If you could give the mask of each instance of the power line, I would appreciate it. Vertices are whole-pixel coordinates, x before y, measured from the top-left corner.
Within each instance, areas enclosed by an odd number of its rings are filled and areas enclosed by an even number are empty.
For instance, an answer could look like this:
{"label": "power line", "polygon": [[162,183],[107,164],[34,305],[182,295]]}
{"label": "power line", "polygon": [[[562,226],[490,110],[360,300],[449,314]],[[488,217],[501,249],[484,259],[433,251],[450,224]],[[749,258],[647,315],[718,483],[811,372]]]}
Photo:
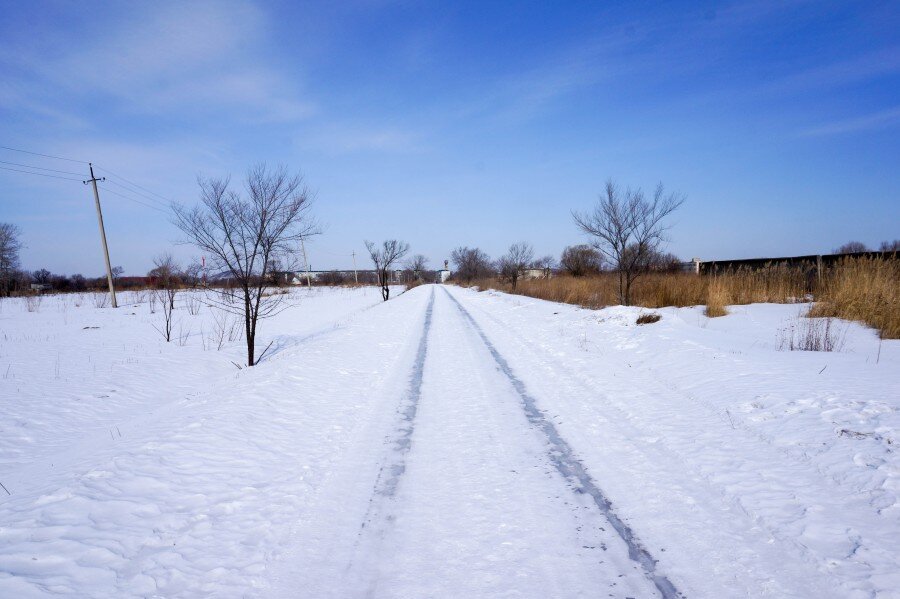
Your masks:
{"label": "power line", "polygon": [[69,177],[64,177],[56,175],[41,173],[6,167],[0,167],[0,169],[16,172],[28,174],[54,178],[71,181],[81,181],[81,179],[77,179]]}
{"label": "power line", "polygon": [[166,201],[168,203],[174,203],[171,199],[156,193],[121,176],[113,172],[106,168],[98,166],[98,169],[103,171],[133,186],[161,199]]}
{"label": "power line", "polygon": [[67,174],[78,176],[82,176],[82,173],[78,173],[69,171],[64,171],[31,165],[27,164],[23,164],[5,161],[0,160],[0,163],[10,165],[40,170],[58,173]]}
{"label": "power line", "polygon": [[79,160],[40,153],[14,148],[6,146],[0,146],[0,149],[2,149],[34,155],[49,158],[78,163],[83,164],[88,164],[88,162]]}
{"label": "power line", "polygon": [[141,201],[114,191],[103,185],[102,188],[106,193],[109,193],[138,204],[140,204],[146,207],[160,212],[164,213],[167,212],[160,207],[145,203]]}
{"label": "power line", "polygon": [[138,191],[129,188],[115,181],[111,180],[107,180],[106,182],[117,186],[129,192],[139,196],[162,207],[168,208],[168,205],[161,202],[153,198]]}

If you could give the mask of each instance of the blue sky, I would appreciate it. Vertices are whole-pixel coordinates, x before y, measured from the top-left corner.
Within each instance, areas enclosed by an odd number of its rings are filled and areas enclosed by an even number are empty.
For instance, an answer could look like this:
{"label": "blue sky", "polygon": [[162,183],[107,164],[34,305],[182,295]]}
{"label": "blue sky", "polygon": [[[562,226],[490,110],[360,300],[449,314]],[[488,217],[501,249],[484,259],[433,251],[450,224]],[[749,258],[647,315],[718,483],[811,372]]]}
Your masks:
{"label": "blue sky", "polygon": [[[670,250],[685,258],[719,259],[825,252],[853,238],[871,245],[900,236],[900,2],[470,2],[255,2],[25,2],[7,5],[0,26],[0,145],[92,162],[142,187],[140,196],[110,180],[102,194],[112,260],[131,274],[144,274],[155,256],[181,239],[164,212],[124,199],[195,201],[197,175],[240,177],[249,165],[264,161],[302,171],[317,195],[315,214],[326,227],[308,247],[313,268],[349,268],[366,239],[402,238],[437,265],[458,245],[479,246],[495,257],[519,239],[532,242],[537,253],[558,255],[564,246],[583,241],[569,213],[591,207],[607,178],[648,189],[660,181],[688,198],[672,221]],[[78,182],[0,170],[0,220],[18,224],[28,247],[22,256],[25,268],[100,275],[103,269],[90,189]],[[0,150],[1,161],[83,172],[85,165]],[[187,261],[196,251],[180,245],[175,252]]]}

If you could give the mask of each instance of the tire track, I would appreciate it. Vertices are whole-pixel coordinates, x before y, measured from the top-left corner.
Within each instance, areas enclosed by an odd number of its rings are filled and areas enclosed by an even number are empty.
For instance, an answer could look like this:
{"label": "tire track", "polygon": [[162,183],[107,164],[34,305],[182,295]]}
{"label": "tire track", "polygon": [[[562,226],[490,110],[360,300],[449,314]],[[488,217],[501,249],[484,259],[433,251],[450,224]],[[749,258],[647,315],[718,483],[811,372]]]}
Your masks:
{"label": "tire track", "polygon": [[359,568],[357,562],[369,560],[376,553],[371,549],[363,551],[369,543],[377,545],[387,533],[385,524],[389,523],[394,519],[390,513],[385,514],[387,503],[395,497],[399,483],[406,469],[406,459],[411,447],[423,379],[424,368],[428,347],[428,338],[431,327],[435,294],[433,288],[426,309],[422,333],[411,372],[407,389],[398,407],[399,423],[390,438],[392,442],[392,449],[379,469],[369,501],[368,508],[358,531],[353,553],[355,557],[347,565],[345,573],[349,573]]}
{"label": "tire track", "polygon": [[629,526],[618,517],[609,501],[587,472],[568,443],[562,438],[554,424],[545,418],[542,412],[537,408],[536,401],[528,392],[524,384],[513,372],[508,363],[489,340],[479,325],[457,299],[445,289],[445,292],[486,346],[502,373],[507,377],[522,401],[522,405],[528,420],[534,427],[542,432],[550,447],[548,454],[550,461],[560,474],[572,485],[576,492],[588,495],[628,548],[629,557],[639,564],[664,599],[677,599],[683,596],[665,575],[657,571],[657,561],[642,545]]}

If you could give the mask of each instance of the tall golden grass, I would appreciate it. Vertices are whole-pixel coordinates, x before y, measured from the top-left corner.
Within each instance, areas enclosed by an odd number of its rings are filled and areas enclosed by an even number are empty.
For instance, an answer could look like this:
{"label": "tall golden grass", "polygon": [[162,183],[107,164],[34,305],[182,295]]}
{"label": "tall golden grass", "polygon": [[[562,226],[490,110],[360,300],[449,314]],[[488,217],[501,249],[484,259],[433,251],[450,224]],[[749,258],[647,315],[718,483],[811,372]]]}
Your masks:
{"label": "tall golden grass", "polygon": [[[900,338],[900,261],[872,258],[848,258],[825,272],[819,281],[810,270],[778,265],[756,270],[742,269],[714,276],[699,276],[688,273],[648,273],[637,280],[633,289],[633,305],[649,308],[672,306],[707,306],[709,316],[719,316],[725,314],[725,306],[764,302],[777,303],[792,303],[816,300],[811,316],[831,316],[861,321],[880,330],[883,338]],[[493,279],[474,281],[470,284],[483,289],[492,288],[511,293],[591,308],[599,308],[617,303],[617,279],[614,273],[603,273],[597,276],[577,278],[563,275],[548,279],[520,280],[515,290],[507,283]]]}
{"label": "tall golden grass", "polygon": [[[706,305],[712,285],[717,294],[732,304],[743,304],[757,302],[774,302],[783,303],[804,301],[808,293],[806,275],[783,267],[773,267],[760,271],[743,270],[714,277],[700,276],[687,273],[649,273],[637,279],[632,292],[634,305],[650,308],[670,306],[683,306]],[[507,283],[493,279],[474,281],[470,284],[482,288],[492,288],[512,293],[591,308],[599,308],[617,303],[618,282],[615,273],[604,273],[590,277],[573,277],[562,275],[547,279],[519,280],[516,291]]]}
{"label": "tall golden grass", "polygon": [[726,307],[729,303],[728,286],[723,283],[720,278],[716,277],[707,284],[707,298],[705,311],[705,315],[711,318],[724,316],[728,313]]}
{"label": "tall golden grass", "polygon": [[816,296],[816,303],[810,312],[810,316],[828,316],[861,321],[879,330],[883,339],[900,339],[900,261],[871,258],[846,258],[825,278]]}

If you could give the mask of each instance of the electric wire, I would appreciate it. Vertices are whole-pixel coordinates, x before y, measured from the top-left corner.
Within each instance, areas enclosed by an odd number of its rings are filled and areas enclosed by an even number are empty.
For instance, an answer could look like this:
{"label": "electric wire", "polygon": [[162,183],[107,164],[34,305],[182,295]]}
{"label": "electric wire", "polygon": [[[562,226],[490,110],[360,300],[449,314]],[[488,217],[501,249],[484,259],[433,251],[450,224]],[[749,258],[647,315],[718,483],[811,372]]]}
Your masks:
{"label": "electric wire", "polygon": [[78,160],[46,154],[34,152],[6,146],[0,146],[0,149],[3,149],[38,156],[83,164],[89,164],[86,161]]}
{"label": "electric wire", "polygon": [[[0,166],[1,170],[52,178],[69,181],[85,182],[80,173],[0,160],[0,164],[9,166]],[[127,192],[138,196],[156,204],[152,205],[130,196],[115,191],[104,185],[100,186],[105,192],[127,200],[159,212],[165,213],[168,206],[160,201],[112,180],[107,180],[107,182],[120,187]],[[31,155],[83,164],[89,164],[88,162],[79,160],[41,153],[0,145],[0,149],[13,151]],[[97,168],[133,186],[163,199],[165,198],[104,168],[98,167]],[[80,178],[67,177],[49,173],[59,173],[65,175],[74,175]],[[35,170],[24,170],[20,168],[10,168],[12,166]],[[36,170],[47,171],[47,172],[35,172]]]}
{"label": "electric wire", "polygon": [[163,203],[147,195],[127,187],[111,179],[107,178],[106,183],[115,185],[127,191],[145,199],[156,204],[162,208],[167,208],[170,206]]}
{"label": "electric wire", "polygon": [[10,165],[38,170],[48,171],[50,172],[66,174],[78,176],[83,176],[83,173],[78,173],[69,171],[65,171],[26,164],[17,163],[0,160],[0,163]]}
{"label": "electric wire", "polygon": [[171,199],[156,193],[115,173],[104,167],[95,165],[97,169],[123,181],[128,184],[167,202],[167,205],[174,202]]}
{"label": "electric wire", "polygon": [[45,173],[39,173],[31,171],[24,170],[0,166],[0,169],[10,171],[53,178],[71,181],[77,181],[81,183],[82,179],[78,179]]}
{"label": "electric wire", "polygon": [[106,194],[108,193],[130,201],[139,204],[156,211],[163,213],[167,211],[158,207],[141,201],[136,199],[117,192],[108,188],[104,186],[100,186]]}

